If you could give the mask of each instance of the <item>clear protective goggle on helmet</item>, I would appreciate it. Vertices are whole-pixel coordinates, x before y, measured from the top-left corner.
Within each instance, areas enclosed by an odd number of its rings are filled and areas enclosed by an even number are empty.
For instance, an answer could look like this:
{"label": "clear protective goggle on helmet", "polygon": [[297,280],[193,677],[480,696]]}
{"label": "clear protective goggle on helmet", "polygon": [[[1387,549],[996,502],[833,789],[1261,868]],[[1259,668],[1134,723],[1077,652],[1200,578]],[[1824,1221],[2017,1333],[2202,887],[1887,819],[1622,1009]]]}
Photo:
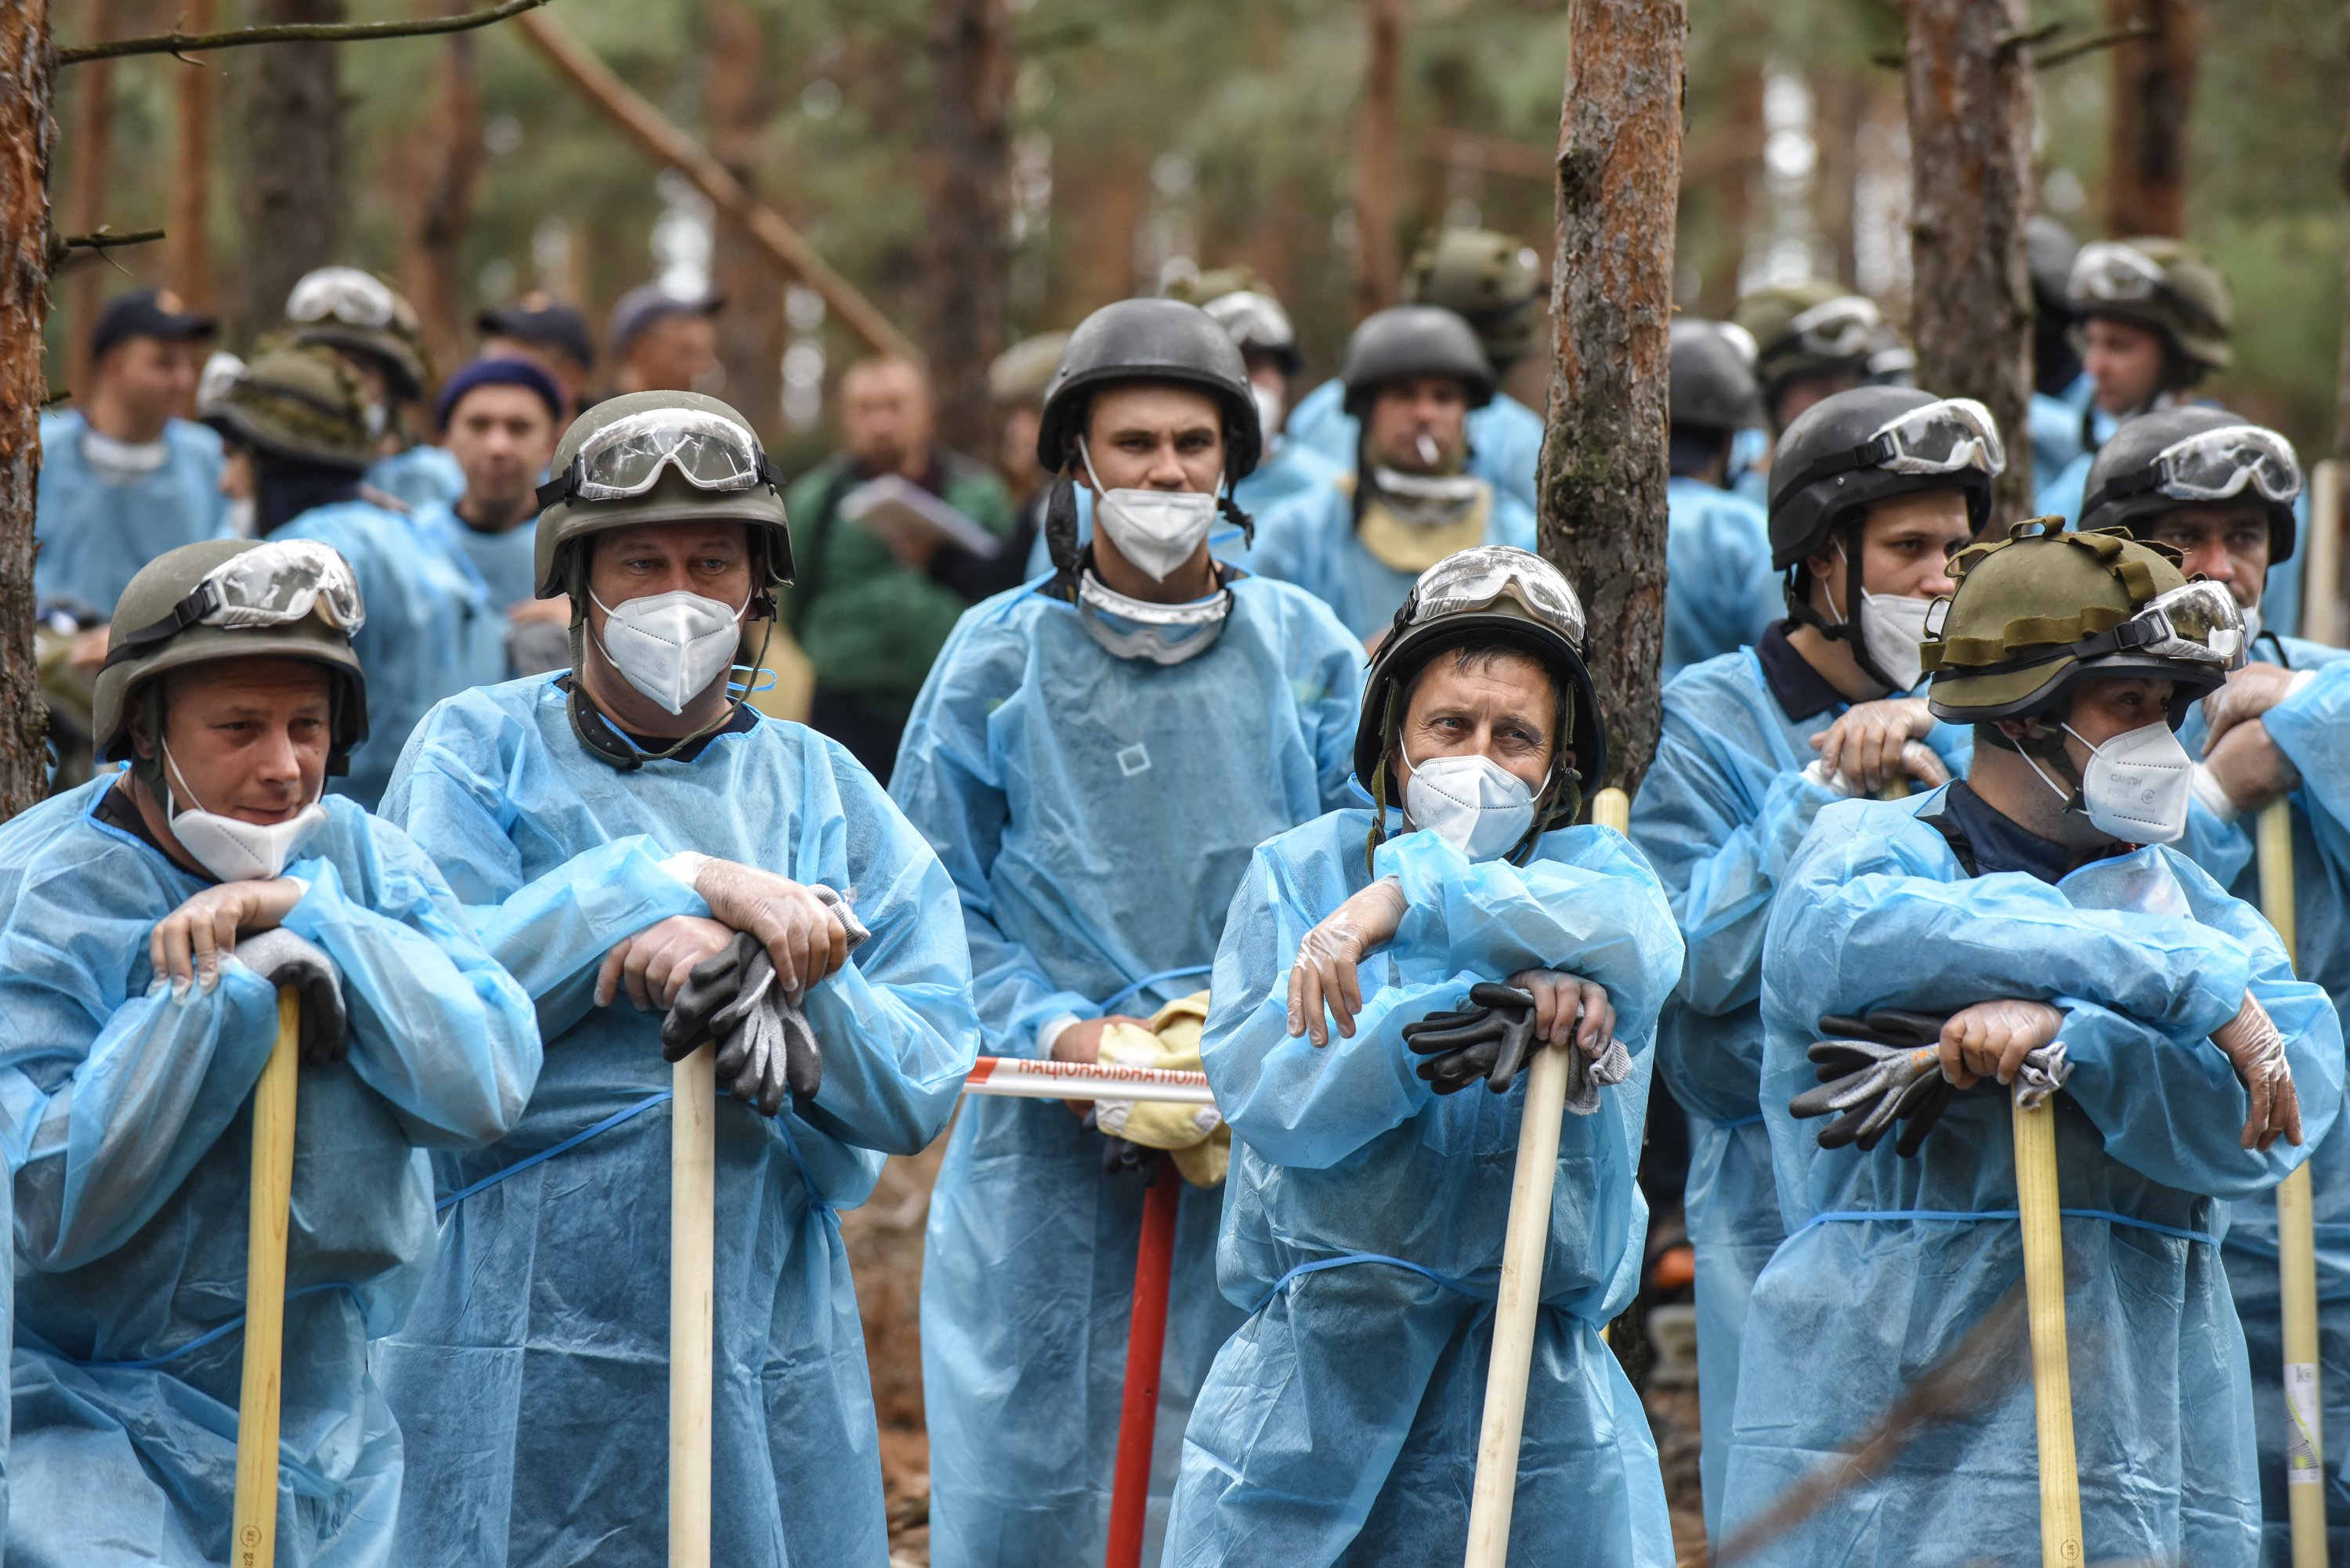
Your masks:
{"label": "clear protective goggle on helmet", "polygon": [[1202,306],[1208,315],[1224,327],[1235,343],[1245,350],[1252,348],[1278,352],[1294,348],[1297,340],[1294,326],[1283,306],[1272,297],[1257,291],[1241,290],[1214,298]]}
{"label": "clear protective goggle on helmet", "polygon": [[119,663],[196,625],[238,629],[289,626],[315,614],[348,636],[365,625],[364,607],[354,574],[342,556],[328,545],[307,539],[268,542],[243,552],[212,569],[167,615],[126,635],[110,649],[106,664]]}
{"label": "clear protective goggle on helmet", "polygon": [[2161,265],[2133,245],[2113,241],[2096,241],[2084,245],[2076,254],[2068,278],[2067,292],[2073,298],[2095,301],[2137,302],[2150,299],[2165,287],[2166,278]]}
{"label": "clear protective goggle on helmet", "polygon": [[672,470],[696,488],[715,493],[740,492],[776,482],[763,448],[750,429],[723,415],[698,409],[653,409],[623,417],[588,436],[569,465],[537,491],[541,509],[567,500],[601,501],[627,499],[651,491],[665,470]]}
{"label": "clear protective goggle on helmet", "polygon": [[[2222,584],[2199,578],[2159,595],[2119,624],[2048,657],[2092,659],[2126,653],[2208,664],[2230,672],[2246,663],[2249,644],[2241,611],[2231,594]],[[1947,596],[1934,601],[1927,615],[1923,633],[1929,641],[1943,639],[1953,600]]]}
{"label": "clear protective goggle on helmet", "polygon": [[1995,476],[2005,468],[2004,448],[1994,420],[1983,404],[1970,399],[1951,398],[1920,407],[1887,421],[1855,453],[1856,466],[1877,468],[1902,474],[1940,474],[1972,468]]}
{"label": "clear protective goggle on helmet", "polygon": [[1867,355],[1886,323],[1876,303],[1857,294],[1831,299],[1812,306],[1793,317],[1774,346],[1794,345],[1809,355],[1835,359],[1857,359]]}
{"label": "clear protective goggle on helmet", "polygon": [[2291,445],[2278,432],[2254,425],[2235,425],[2188,435],[2162,450],[2146,469],[2118,481],[2107,490],[2114,497],[2154,489],[2169,499],[2184,502],[2218,502],[2236,496],[2251,485],[2266,502],[2289,506],[2303,491],[2303,475]]}
{"label": "clear protective goggle on helmet", "polygon": [[359,327],[386,328],[393,325],[398,315],[398,299],[390,288],[380,280],[357,267],[331,266],[315,270],[299,279],[288,297],[285,316],[296,323],[336,322]]}
{"label": "clear protective goggle on helmet", "polygon": [[1424,570],[1398,618],[1399,629],[1452,615],[1484,608],[1506,595],[1515,599],[1527,612],[1563,635],[1578,651],[1585,646],[1586,624],[1583,608],[1565,576],[1537,555],[1511,545],[1480,545],[1454,554]]}

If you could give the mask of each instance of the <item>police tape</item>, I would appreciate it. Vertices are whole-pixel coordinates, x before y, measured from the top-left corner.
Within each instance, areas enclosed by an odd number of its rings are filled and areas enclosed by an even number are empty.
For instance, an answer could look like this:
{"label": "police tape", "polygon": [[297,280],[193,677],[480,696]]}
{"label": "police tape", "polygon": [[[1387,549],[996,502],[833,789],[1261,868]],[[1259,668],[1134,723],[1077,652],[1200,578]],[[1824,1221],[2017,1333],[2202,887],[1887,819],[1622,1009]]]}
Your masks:
{"label": "police tape", "polygon": [[1212,1106],[1213,1096],[1204,1072],[986,1056],[980,1056],[965,1083],[965,1093],[1003,1096],[1085,1100],[1104,1099]]}

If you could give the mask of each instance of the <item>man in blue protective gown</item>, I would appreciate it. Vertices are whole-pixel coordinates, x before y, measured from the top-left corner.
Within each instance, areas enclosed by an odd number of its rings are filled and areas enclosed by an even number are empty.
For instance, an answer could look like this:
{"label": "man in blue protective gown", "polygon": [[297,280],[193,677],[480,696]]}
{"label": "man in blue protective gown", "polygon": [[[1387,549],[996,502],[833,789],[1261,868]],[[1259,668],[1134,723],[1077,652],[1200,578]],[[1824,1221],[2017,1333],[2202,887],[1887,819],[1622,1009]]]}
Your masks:
{"label": "man in blue protective gown", "polygon": [[1685,318],[1673,322],[1670,345],[1669,517],[1663,679],[1668,681],[1687,666],[1756,643],[1776,616],[1781,597],[1762,507],[1727,488],[1726,479],[1736,433],[1759,424],[1762,413],[1751,363],[1751,338],[1723,323]]}
{"label": "man in blue protective gown", "polygon": [[504,678],[505,621],[483,582],[396,500],[362,487],[368,445],[362,387],[340,357],[322,347],[295,347],[259,355],[204,413],[229,448],[224,486],[255,503],[256,534],[263,538],[311,539],[333,548],[349,563],[370,612],[352,643],[369,680],[371,725],[366,739],[353,749],[348,774],[331,787],[374,809],[411,732],[435,702],[465,688]]}
{"label": "man in blue protective gown", "polygon": [[[436,424],[445,445],[465,472],[465,492],[451,504],[422,508],[413,514],[418,532],[440,545],[449,563],[476,589],[495,618],[465,629],[479,643],[470,649],[469,684],[567,668],[568,608],[562,601],[536,598],[535,545],[536,494],[564,425],[564,398],[555,380],[533,360],[483,358],[465,365],[445,383],[435,406]],[[492,662],[489,647],[495,644],[502,657]]]}
{"label": "man in blue protective gown", "polygon": [[[1469,410],[1466,469],[1531,511],[1538,506],[1538,468],[1544,431],[1541,414],[1497,387],[1542,339],[1546,318],[1540,258],[1531,247],[1513,236],[1490,230],[1446,226],[1423,240],[1401,279],[1401,302],[1447,309],[1470,323],[1498,385],[1490,400]],[[1361,444],[1359,418],[1343,376],[1326,380],[1299,400],[1283,427],[1289,441],[1351,470]]]}
{"label": "man in blue protective gown", "polygon": [[1510,1561],[1594,1565],[1669,1564],[1675,1559],[1656,1452],[1643,1412],[1601,1333],[1637,1292],[1648,1212],[1636,1183],[1655,1017],[1680,968],[1681,946],[1659,881],[1624,838],[1606,827],[1574,827],[1585,778],[1605,772],[1605,732],[1584,662],[1584,614],[1565,577],[1527,551],[1481,546],[1425,573],[1372,665],[1354,746],[1355,774],[1373,797],[1284,834],[1258,848],[1221,943],[1202,1058],[1236,1142],[1218,1258],[1221,1284],[1251,1316],[1219,1354],[1187,1431],[1167,1563],[1180,1567],[1449,1563],[1463,1552],[1523,1096],[1516,1082],[1533,1050],[1565,1049],[1573,1061],[1516,1483]]}
{"label": "man in blue protective gown", "polygon": [[[1201,989],[1232,896],[1256,845],[1346,798],[1360,646],[1307,594],[1214,560],[1210,528],[1260,456],[1262,434],[1240,351],[1223,327],[1196,307],[1164,298],[1107,306],[1081,323],[1065,348],[1045,401],[1037,458],[1055,477],[1045,524],[1057,567],[1053,578],[982,603],[964,615],[916,702],[893,778],[893,794],[945,859],[960,893],[988,1051],[1014,1056],[1094,1062],[1105,1030]],[[1105,1549],[1144,1180],[1113,1143],[1054,1102],[984,1099],[964,1108],[931,1198],[920,1320],[932,1491],[931,1560],[941,1568],[1094,1562]],[[1192,1395],[1239,1314],[1217,1293],[1212,1260],[1218,1194],[1187,1191],[1179,1212],[1167,1349],[1161,1373],[1146,1560],[1153,1560]],[[1080,482],[1095,492],[1097,529],[1088,546],[1076,544],[1074,490]]]}
{"label": "man in blue protective gown", "polygon": [[109,301],[90,331],[92,384],[77,388],[74,409],[41,417],[41,465],[36,512],[35,592],[42,604],[64,608],[89,626],[103,622],[133,574],[169,549],[214,535],[226,505],[217,485],[223,457],[215,434],[184,417],[192,402],[202,349],[216,330],[211,318],[189,311],[168,291],[141,288]]}
{"label": "man in blue protective gown", "polygon": [[1784,1235],[1758,1092],[1763,1042],[1760,999],[1762,934],[1788,861],[1825,805],[1898,782],[1931,788],[1963,769],[1966,732],[1936,723],[1918,687],[1922,612],[1952,587],[1947,561],[1988,517],[2003,452],[1980,406],[1899,388],[1861,388],[1832,395],[1794,420],[1782,438],[1770,522],[1775,559],[1788,571],[1787,619],[1775,622],[1753,647],[1693,666],[1666,686],[1659,748],[1632,809],[1632,835],[1662,879],[1688,947],[1688,964],[1659,1024],[1658,1069],[1690,1119],[1691,1162],[1684,1211],[1696,1258],[1702,1480],[1709,1535],[1717,1538],[1739,1376],[1739,1334],[1754,1280]]}
{"label": "man in blue protective gown", "polygon": [[465,477],[456,459],[444,448],[410,441],[403,425],[407,407],[422,400],[432,377],[420,319],[412,305],[380,277],[353,266],[337,265],[315,269],[299,279],[288,296],[285,317],[294,342],[328,348],[344,359],[362,384],[371,460],[366,471],[367,484],[413,511],[453,502],[465,489]]}
{"label": "man in blue protective gown", "polygon": [[716,1109],[713,1561],[735,1568],[884,1563],[888,1554],[876,1424],[854,1293],[836,1212],[866,1199],[888,1152],[918,1152],[944,1126],[976,1050],[954,888],[926,846],[848,753],[803,726],[759,716],[733,679],[746,621],[768,620],[793,564],[780,489],[749,426],[726,404],[691,393],[647,392],[597,403],[564,436],[538,525],[539,593],[571,597],[574,668],[451,698],[412,736],[385,806],[443,867],[493,950],[531,993],[551,1043],[547,1070],[515,1134],[482,1153],[435,1163],[444,1214],[442,1262],[380,1364],[416,1471],[398,1530],[400,1563],[481,1565],[588,1563],[621,1568],[664,1563],[669,1360],[670,1058],[714,1039],[722,1098]]}
{"label": "man in blue protective gown", "polygon": [[[1724,1521],[1732,1542],[1801,1482],[1832,1485],[1796,1521],[1762,1525],[1747,1562],[1795,1564],[2029,1561],[2040,1542],[2033,1402],[2020,1309],[2012,1343],[1977,1359],[1941,1419],[1892,1432],[1887,1415],[2013,1292],[2022,1274],[2010,1094],[2052,1094],[2081,1513],[2087,1562],[2253,1563],[2262,1532],[2251,1384],[2218,1247],[2229,1204],[2266,1193],[2325,1137],[2340,1108],[2341,1023],[2322,988],[2296,979],[2272,929],[2170,844],[2187,831],[2192,766],[2173,729],[2243,656],[2241,619],[2223,586],[2185,580],[2169,554],[2113,534],[2027,535],[2020,525],[2007,540],[1961,554],[1955,595],[1939,604],[1925,647],[1935,713],[1976,727],[1969,779],[1908,802],[1846,802],[1824,810],[1784,876],[1764,942],[1762,1096],[1788,1236],[1758,1279],[1746,1320]],[[1851,1449],[1884,1438],[1890,1449],[1865,1478],[1849,1478]]]}
{"label": "man in blue protective gown", "polygon": [[519,1117],[541,1064],[538,1032],[525,993],[484,950],[433,864],[401,831],[320,790],[367,726],[364,682],[348,639],[365,612],[348,566],[319,545],[217,541],[172,550],[137,574],[120,600],[95,700],[99,755],[130,764],[36,806],[0,827],[0,1120],[15,1179],[16,1305],[7,1561],[23,1568],[207,1568],[240,1561],[231,1532],[245,1317],[252,1117],[245,1106],[279,1036],[278,987],[299,993],[301,1033],[286,1289],[276,1562],[289,1568],[388,1564],[402,1481],[402,1438],[369,1369],[369,1345],[407,1313],[435,1249],[432,1195],[418,1150],[472,1148],[504,1137]]}
{"label": "man in blue protective gown", "polygon": [[[2291,814],[2297,974],[2324,987],[2339,1012],[2350,992],[2350,659],[2341,650],[2256,628],[2247,665],[2190,714],[2179,734],[2189,753],[2199,756],[2195,794],[2227,826],[2192,834],[2187,846],[2201,867],[2247,903],[2264,907],[2254,836],[2262,811],[2282,800]],[[2085,527],[2116,527],[2181,552],[2185,570],[2227,586],[2250,628],[2259,628],[2274,566],[2294,555],[2302,472],[2284,437],[2217,408],[2192,407],[2149,412],[2123,426],[2100,450],[2087,475]],[[2250,1348],[2263,1517],[2263,1562],[2291,1562],[2287,1477],[2290,1427],[2283,1390],[2276,1222],[2272,1197],[2264,1195],[2235,1204],[2221,1253]],[[2324,1476],[2332,1556],[2350,1562],[2350,1490],[2337,1470],[2341,1434],[2350,1434],[2350,1143],[2329,1138],[2310,1157],[2317,1222],[2320,1379],[2334,1457]]]}
{"label": "man in blue protective gown", "polygon": [[1406,306],[1375,313],[1357,327],[1350,342],[1343,374],[1348,410],[1361,431],[1351,471],[1274,505],[1260,520],[1247,562],[1253,571],[1295,584],[1326,602],[1353,634],[1371,645],[1385,633],[1421,571],[1448,556],[1484,543],[1532,548],[1535,518],[1525,504],[1470,470],[1467,415],[1493,398],[1496,378],[1474,334],[1461,318],[1437,306]]}

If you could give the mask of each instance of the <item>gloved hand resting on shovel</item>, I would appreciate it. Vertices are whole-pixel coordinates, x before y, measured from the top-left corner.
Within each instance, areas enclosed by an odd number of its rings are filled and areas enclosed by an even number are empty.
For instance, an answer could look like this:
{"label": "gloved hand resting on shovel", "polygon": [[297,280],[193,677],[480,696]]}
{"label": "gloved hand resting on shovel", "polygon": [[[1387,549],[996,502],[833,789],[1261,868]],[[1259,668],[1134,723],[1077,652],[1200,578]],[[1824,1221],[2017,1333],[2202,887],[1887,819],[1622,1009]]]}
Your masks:
{"label": "gloved hand resting on shovel", "polygon": [[[715,1042],[717,1080],[735,1097],[772,1117],[782,1110],[786,1091],[803,1100],[813,1100],[821,1085],[821,1049],[801,1005],[805,994],[783,990],[767,946],[745,930],[719,952],[694,967],[672,1004],[660,1032],[664,1056],[672,1063],[683,1059],[706,1040]],[[844,930],[850,953],[870,935],[847,904],[827,887],[811,888]]]}

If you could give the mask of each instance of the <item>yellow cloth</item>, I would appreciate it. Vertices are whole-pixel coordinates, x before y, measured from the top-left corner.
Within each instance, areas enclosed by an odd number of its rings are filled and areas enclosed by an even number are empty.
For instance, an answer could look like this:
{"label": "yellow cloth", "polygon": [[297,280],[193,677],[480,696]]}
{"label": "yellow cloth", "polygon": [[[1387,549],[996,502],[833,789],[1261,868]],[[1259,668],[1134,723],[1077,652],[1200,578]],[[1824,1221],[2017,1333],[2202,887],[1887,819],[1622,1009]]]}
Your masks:
{"label": "yellow cloth", "polygon": [[[1168,1151],[1186,1182],[1205,1188],[1222,1184],[1228,1169],[1231,1133],[1215,1106],[1101,1099],[1095,1105],[1096,1124],[1105,1132],[1141,1146]],[[1114,1065],[1195,1072],[1202,1069],[1200,1044],[1208,1011],[1208,992],[1202,991],[1167,1004],[1152,1016],[1148,1029],[1127,1023],[1112,1024],[1103,1031],[1097,1055],[1101,1063]]]}
{"label": "yellow cloth", "polygon": [[1357,534],[1365,549],[1378,562],[1393,570],[1417,574],[1458,552],[1483,544],[1492,504],[1490,488],[1454,522],[1428,526],[1407,521],[1375,495],[1365,504]]}

